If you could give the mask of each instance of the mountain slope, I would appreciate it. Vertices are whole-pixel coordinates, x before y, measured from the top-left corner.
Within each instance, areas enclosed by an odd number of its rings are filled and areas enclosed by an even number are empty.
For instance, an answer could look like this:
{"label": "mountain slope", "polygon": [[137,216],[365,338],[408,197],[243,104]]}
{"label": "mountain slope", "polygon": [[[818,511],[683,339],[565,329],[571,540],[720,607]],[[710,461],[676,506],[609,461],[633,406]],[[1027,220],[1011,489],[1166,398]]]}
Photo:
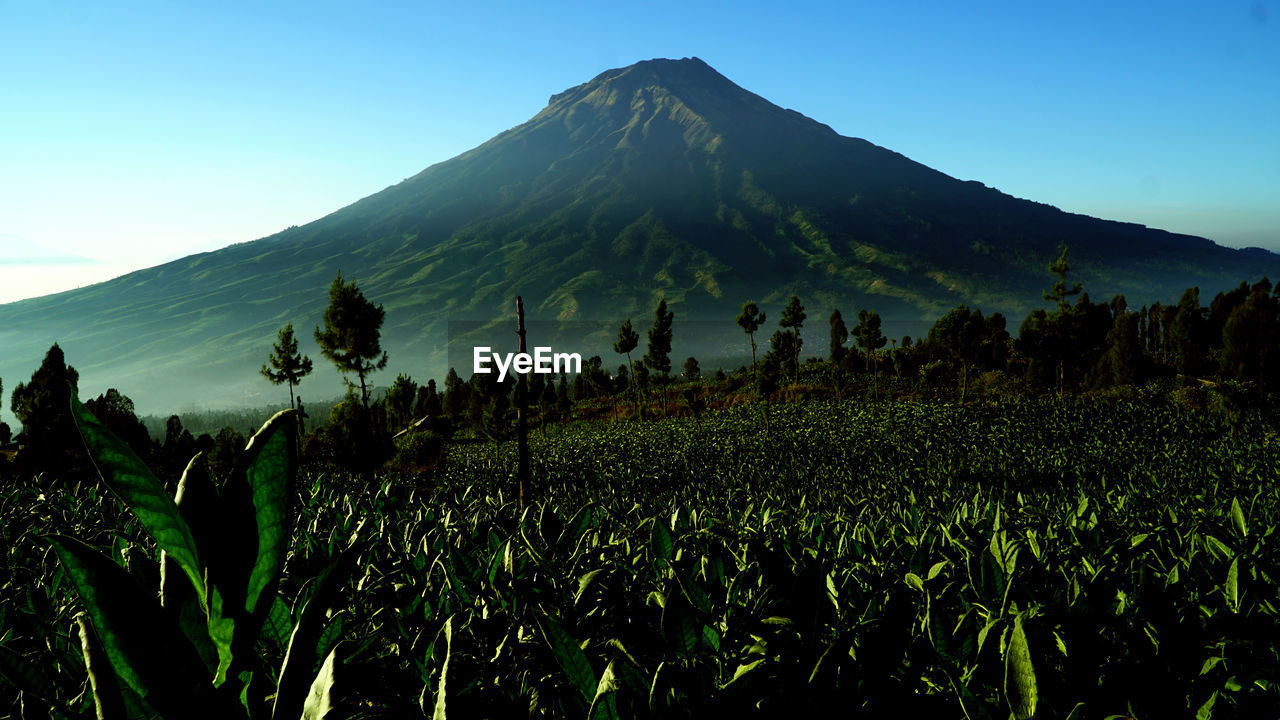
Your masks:
{"label": "mountain slope", "polygon": [[[333,394],[339,386],[305,332],[321,320],[327,286],[338,268],[388,311],[384,334],[393,372],[442,377],[450,321],[456,334],[502,317],[504,344],[513,296],[522,294],[533,319],[582,321],[553,336],[565,350],[601,355],[614,366],[609,329],[629,315],[643,331],[658,297],[666,297],[679,319],[714,321],[677,329],[675,356],[740,353],[741,335],[731,321],[742,302],[752,298],[774,312],[794,292],[806,303],[815,348],[831,309],[879,308],[891,332],[919,334],[931,319],[959,302],[1022,316],[1049,282],[1045,268],[1063,242],[1070,244],[1074,275],[1097,298],[1124,292],[1133,303],[1172,299],[1191,283],[1210,291],[1280,269],[1276,254],[1225,249],[1207,240],[1072,214],[950,177],[864,140],[840,136],[828,127],[744,90],[696,59],[647,61],[611,71],[551,97],[547,107],[523,125],[319,220],[260,240],[190,257],[81,290],[0,306],[0,375],[12,383],[29,375],[50,343],[60,341],[89,393],[116,386],[150,411],[187,405],[260,403],[281,394],[256,375],[279,326],[293,321],[318,369],[300,391]],[[457,341],[450,360],[469,359],[469,344]]]}

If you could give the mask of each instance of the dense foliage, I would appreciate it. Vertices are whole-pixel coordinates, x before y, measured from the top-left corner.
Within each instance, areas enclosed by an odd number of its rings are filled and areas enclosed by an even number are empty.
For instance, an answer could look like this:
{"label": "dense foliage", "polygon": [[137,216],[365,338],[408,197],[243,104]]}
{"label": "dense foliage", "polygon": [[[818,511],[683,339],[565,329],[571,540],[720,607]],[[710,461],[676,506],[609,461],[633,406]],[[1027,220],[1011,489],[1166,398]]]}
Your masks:
{"label": "dense foliage", "polygon": [[[280,598],[291,599],[357,533],[368,542],[327,649],[346,636],[344,713],[364,717],[682,717],[715,710],[766,715],[836,703],[853,716],[1029,717],[1250,718],[1280,715],[1275,533],[1279,497],[1275,482],[1280,450],[1274,418],[1246,412],[1232,429],[1218,416],[1180,411],[1155,398],[1131,404],[1052,398],[968,408],[905,402],[815,402],[775,405],[768,436],[755,409],[742,406],[693,419],[581,424],[532,437],[536,501],[522,513],[513,500],[513,444],[452,444],[446,466],[429,485],[387,476],[375,482],[326,472],[304,476]],[[97,484],[63,485],[47,479],[45,485],[9,484],[0,496],[4,548],[0,655],[10,716],[16,718],[17,686],[30,708],[44,698],[73,717],[86,711],[80,643],[70,628],[79,605],[41,535],[71,533],[110,553],[132,574],[149,573],[156,549]],[[280,653],[280,634],[264,632],[257,642],[265,656]]]}

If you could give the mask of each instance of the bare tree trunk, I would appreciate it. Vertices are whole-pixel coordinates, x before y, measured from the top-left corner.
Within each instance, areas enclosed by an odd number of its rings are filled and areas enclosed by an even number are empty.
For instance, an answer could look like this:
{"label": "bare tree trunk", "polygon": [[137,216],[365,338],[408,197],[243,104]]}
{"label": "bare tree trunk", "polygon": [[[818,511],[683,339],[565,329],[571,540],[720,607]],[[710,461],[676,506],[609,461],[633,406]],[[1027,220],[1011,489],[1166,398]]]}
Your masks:
{"label": "bare tree trunk", "polygon": [[[525,377],[523,376],[517,380],[516,395],[517,434],[518,456],[518,488],[519,508],[523,512],[525,505],[525,499],[526,487],[529,481],[529,453],[526,420],[527,388]],[[519,339],[519,353],[526,354],[526,335],[522,297],[517,295],[516,300],[517,328],[516,332]]]}

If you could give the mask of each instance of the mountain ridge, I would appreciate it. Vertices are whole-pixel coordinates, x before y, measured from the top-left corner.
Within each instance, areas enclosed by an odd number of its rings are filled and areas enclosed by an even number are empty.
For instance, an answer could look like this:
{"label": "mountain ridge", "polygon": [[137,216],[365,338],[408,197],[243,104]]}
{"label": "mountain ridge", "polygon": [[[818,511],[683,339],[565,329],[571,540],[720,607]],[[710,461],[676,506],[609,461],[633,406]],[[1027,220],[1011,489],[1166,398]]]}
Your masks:
{"label": "mountain ridge", "polygon": [[[274,389],[255,375],[279,326],[292,321],[301,331],[303,352],[320,357],[305,329],[319,323],[329,282],[338,268],[388,311],[384,334],[395,371],[440,377],[449,321],[489,321],[509,314],[513,295],[524,295],[532,320],[620,321],[629,315],[642,329],[658,297],[665,297],[680,318],[723,321],[724,333],[701,344],[676,340],[678,354],[720,353],[741,340],[730,319],[745,299],[776,309],[796,292],[809,308],[810,330],[820,336],[829,309],[878,308],[893,328],[920,326],[960,302],[1017,315],[1039,305],[1039,290],[1048,283],[1045,268],[1063,242],[1071,245],[1073,272],[1097,298],[1124,292],[1133,303],[1173,300],[1184,286],[1227,287],[1280,267],[1280,255],[1225,249],[1206,239],[1083,216],[1012,196],[973,180],[961,181],[864,139],[850,137],[740,87],[697,58],[651,60],[605,71],[591,80],[550,96],[547,106],[523,124],[310,223],[65,293],[0,306],[0,343],[11,350],[0,366],[0,377],[25,379],[52,341],[60,341],[89,391],[114,385],[148,411],[189,403],[179,395],[197,375],[232,404],[274,397]],[[595,332],[574,341],[611,362],[608,339]],[[338,390],[332,371],[319,362],[308,387]]]}

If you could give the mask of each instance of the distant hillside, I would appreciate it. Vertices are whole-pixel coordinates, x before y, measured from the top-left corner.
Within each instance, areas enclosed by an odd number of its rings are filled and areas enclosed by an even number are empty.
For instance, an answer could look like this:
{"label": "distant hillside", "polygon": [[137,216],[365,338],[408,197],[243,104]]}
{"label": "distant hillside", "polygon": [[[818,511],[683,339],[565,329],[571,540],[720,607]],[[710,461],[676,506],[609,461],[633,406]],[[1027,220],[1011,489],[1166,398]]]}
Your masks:
{"label": "distant hillside", "polygon": [[1266,273],[1280,276],[1280,255],[1224,248],[1204,239],[1071,214],[944,175],[887,149],[853,138],[744,90],[696,58],[648,61],[608,72],[551,97],[548,106],[526,123],[322,219],[266,238],[186,258],[77,291],[0,306],[0,375],[8,387],[29,376],[47,347],[58,340],[90,393],[117,386],[148,413],[192,405],[261,405],[282,393],[256,375],[279,326],[293,321],[318,369],[299,391],[324,397],[340,392],[336,374],[319,356],[308,331],[321,320],[327,286],[338,268],[387,310],[385,345],[393,359],[388,373],[443,377],[448,322],[504,320],[500,342],[509,343],[512,299],[521,293],[534,320],[602,321],[588,326],[567,326],[556,342],[616,364],[607,328],[630,315],[644,337],[656,298],[666,297],[679,320],[712,320],[717,324],[677,329],[675,355],[723,356],[746,351],[732,318],[743,301],[754,298],[776,322],[778,309],[793,292],[802,296],[813,333],[805,349],[821,351],[830,309],[879,308],[891,333],[912,332],[958,302],[1006,312],[1017,322],[1050,281],[1044,267],[1069,242],[1074,273],[1096,300],[1122,292],[1134,303],[1175,300],[1182,288],[1198,283],[1208,293]]}

